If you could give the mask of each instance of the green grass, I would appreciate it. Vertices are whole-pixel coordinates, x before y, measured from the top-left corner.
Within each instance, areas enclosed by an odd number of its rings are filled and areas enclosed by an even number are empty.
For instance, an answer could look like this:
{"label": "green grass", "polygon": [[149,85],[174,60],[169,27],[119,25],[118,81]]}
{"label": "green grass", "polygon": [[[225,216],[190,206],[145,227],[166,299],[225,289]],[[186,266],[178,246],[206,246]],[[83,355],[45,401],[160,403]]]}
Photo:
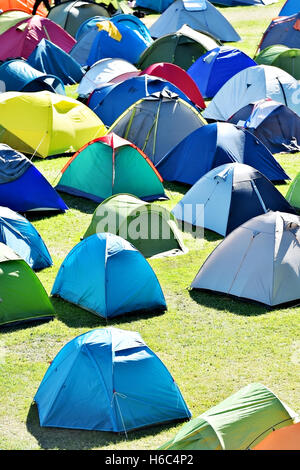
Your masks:
{"label": "green grass", "polygon": [[[176,380],[191,411],[196,416],[252,381],[259,381],[268,386],[293,408],[300,413],[299,375],[300,369],[299,307],[277,309],[271,311],[261,306],[234,300],[223,296],[189,291],[188,287],[205,259],[222,239],[216,234],[206,231],[202,248],[195,244],[188,234],[183,235],[189,250],[188,254],[174,258],[154,259],[151,263],[163,288],[168,304],[168,311],[162,315],[120,317],[109,323],[109,325],[140,332],[146,342],[162,359]],[[129,434],[127,441],[121,436],[108,433],[40,428],[36,407],[32,403],[34,395],[51,361],[64,344],[76,336],[93,328],[107,326],[106,321],[58,299],[52,299],[57,316],[52,322],[2,330],[0,338],[0,449],[155,449],[172,437],[181,424],[155,427]],[[60,265],[66,255],[79,240],[87,228],[96,205],[86,200],[69,196],[63,196],[70,209],[66,214],[41,218],[30,216],[33,222],[47,244],[54,261],[54,266],[37,274],[49,294]],[[252,53],[271,17],[275,16],[283,2],[267,7],[222,8],[222,12],[233,24],[244,39],[238,46],[247,52]],[[53,184],[67,157],[35,161],[37,167]],[[292,178],[300,171],[300,154],[278,156],[278,160]],[[160,203],[171,209],[176,204],[186,190],[184,186],[165,184],[170,200]],[[289,184],[277,186],[282,193],[286,194]]]}

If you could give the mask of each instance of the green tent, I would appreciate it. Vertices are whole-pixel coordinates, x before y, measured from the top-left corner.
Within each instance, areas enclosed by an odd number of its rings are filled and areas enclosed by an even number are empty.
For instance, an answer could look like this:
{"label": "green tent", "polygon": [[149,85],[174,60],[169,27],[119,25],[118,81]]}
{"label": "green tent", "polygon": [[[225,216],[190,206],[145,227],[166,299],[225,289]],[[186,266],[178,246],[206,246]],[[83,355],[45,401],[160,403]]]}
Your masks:
{"label": "green tent", "polygon": [[0,325],[5,325],[16,322],[28,321],[53,318],[54,311],[51,303],[41,283],[36,275],[26,262],[21,258],[10,248],[0,242]]}
{"label": "green tent", "polygon": [[162,181],[162,179],[150,160],[143,152],[130,142],[112,133],[90,142],[83,147],[70,159],[62,170],[62,175],[56,189],[60,191],[90,199],[97,202],[101,202],[112,195],[122,193],[128,193],[133,194],[145,200],[153,200],[161,198],[166,198]]}
{"label": "green tent", "polygon": [[300,172],[296,175],[295,179],[292,182],[287,193],[286,198],[289,203],[294,207],[298,209],[300,209]]}
{"label": "green tent", "polygon": [[139,59],[137,66],[138,68],[143,70],[154,63],[165,62],[175,64],[186,70],[201,56],[207,52],[221,45],[221,42],[207,33],[199,32],[194,30],[188,26],[186,24],[176,32],[162,36],[154,41],[142,54]]}
{"label": "green tent", "polygon": [[203,414],[184,425],[173,439],[160,448],[166,450],[242,450],[251,449],[267,436],[271,431],[292,424],[297,414],[291,410],[283,403],[266,387],[258,383],[253,383],[243,388]]}
{"label": "green tent", "polygon": [[292,49],[283,45],[272,45],[262,50],[259,54],[255,59],[256,63],[260,65],[268,65],[275,66],[285,71],[297,79],[300,79],[300,49]]}
{"label": "green tent", "polygon": [[149,257],[165,255],[176,255],[186,252],[181,236],[178,229],[175,217],[166,209],[158,205],[145,202],[129,194],[118,194],[107,199],[102,203],[98,207],[95,211],[90,225],[85,233],[84,238],[96,233],[109,232],[118,235],[127,240],[137,248],[145,257]]}

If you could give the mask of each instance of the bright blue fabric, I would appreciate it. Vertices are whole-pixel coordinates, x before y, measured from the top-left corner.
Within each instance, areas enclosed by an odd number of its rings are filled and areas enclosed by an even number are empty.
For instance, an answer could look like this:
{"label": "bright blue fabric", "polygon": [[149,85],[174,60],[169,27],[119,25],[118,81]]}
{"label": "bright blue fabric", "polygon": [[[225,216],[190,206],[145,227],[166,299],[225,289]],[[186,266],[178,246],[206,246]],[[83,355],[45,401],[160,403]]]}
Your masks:
{"label": "bright blue fabric", "polygon": [[244,129],[240,129],[235,126],[228,123],[214,123],[202,127],[196,130],[189,135],[169,152],[160,162],[157,166],[157,169],[166,181],[176,181],[189,184],[193,184],[211,169],[224,164],[236,161],[247,164],[257,169],[271,181],[277,181],[289,179],[288,176],[266,147],[255,137],[249,132]]}
{"label": "bright blue fabric", "polygon": [[188,99],[186,95],[174,85],[164,80],[146,75],[142,75],[128,79],[120,83],[113,84],[95,89],[89,100],[88,105],[101,120],[106,126],[111,126],[116,119],[134,103],[139,100],[154,93],[161,91],[165,88],[175,93],[184,100],[188,102],[192,106],[194,106],[192,102]]}
{"label": "bright blue fabric", "polygon": [[159,309],[166,308],[164,296],[155,274],[147,261],[131,244],[120,237],[109,233],[93,235],[81,241],[66,257],[57,275],[52,291],[52,295],[57,295],[103,317],[108,318],[140,310]]}
{"label": "bright blue fabric", "polygon": [[55,190],[39,171],[32,165],[19,179],[6,183],[0,184],[0,205],[7,207],[17,212],[25,212],[38,209],[43,210],[51,209],[53,210],[64,211],[68,209],[66,205]]}
{"label": "bright blue fabric", "polygon": [[7,245],[15,251],[19,256],[23,258],[32,269],[39,270],[53,265],[52,260],[47,248],[38,232],[29,221],[19,214],[5,207],[0,207],[0,242]]}
{"label": "bright blue fabric", "polygon": [[98,32],[92,44],[87,61],[87,65],[91,66],[96,62],[104,58],[122,58],[134,64],[137,62],[142,53],[153,41],[147,40],[137,31],[132,29],[121,23],[117,25],[117,27],[123,38],[119,41],[110,37],[108,33],[103,30]]}
{"label": "bright blue fabric", "polygon": [[40,71],[49,74],[53,74],[62,80],[65,85],[71,85],[80,82],[84,74],[83,70],[76,60],[56,45],[45,39],[42,40],[28,58],[28,63]]}
{"label": "bright blue fabric", "polygon": [[282,8],[278,16],[290,16],[298,13],[300,10],[299,0],[287,0],[283,7]]}
{"label": "bright blue fabric", "polygon": [[187,418],[192,416],[179,390],[168,370],[160,360],[144,342],[138,333],[111,328],[93,330],[75,338],[64,346],[52,362],[45,375],[34,398],[38,408],[41,426],[50,426],[68,428],[118,432],[124,432],[158,423]]}
{"label": "bright blue fabric", "polygon": [[188,74],[192,77],[200,90],[203,97],[208,98],[212,98],[219,90],[231,77],[245,68],[257,65],[255,61],[238,49],[226,46],[222,46],[209,51],[198,59],[194,63],[188,70]]}
{"label": "bright blue fabric", "polygon": [[64,86],[61,80],[57,77],[53,75],[47,75],[38,70],[22,59],[14,59],[4,62],[0,67],[0,81],[5,82],[5,91],[18,91],[31,92],[47,90],[54,93],[65,94]]}
{"label": "bright blue fabric", "polygon": [[96,17],[89,18],[82,23],[79,27],[76,33],[75,39],[78,41],[91,29],[95,28],[97,23],[101,21],[105,21],[110,20],[110,22],[112,18],[109,18],[101,16],[94,16]]}
{"label": "bright blue fabric", "polygon": [[142,7],[150,9],[161,13],[162,12],[168,8],[174,0],[136,0],[136,7]]}

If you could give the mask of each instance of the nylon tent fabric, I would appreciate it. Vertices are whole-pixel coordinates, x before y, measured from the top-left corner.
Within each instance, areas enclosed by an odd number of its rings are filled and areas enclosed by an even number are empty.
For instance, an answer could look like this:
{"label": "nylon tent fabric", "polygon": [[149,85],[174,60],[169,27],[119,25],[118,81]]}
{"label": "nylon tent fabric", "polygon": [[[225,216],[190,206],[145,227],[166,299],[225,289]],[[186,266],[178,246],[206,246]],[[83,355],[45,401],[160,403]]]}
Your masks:
{"label": "nylon tent fabric", "polygon": [[296,0],[287,0],[283,6],[278,16],[290,16],[295,14],[299,12],[300,10],[299,2]]}
{"label": "nylon tent fabric", "polygon": [[278,429],[272,432],[264,439],[259,444],[254,447],[254,450],[300,450],[300,424],[299,422],[286,427]]}
{"label": "nylon tent fabric", "polygon": [[4,83],[5,91],[18,91],[31,92],[47,90],[47,91],[64,95],[65,91],[64,85],[60,79],[54,75],[47,74],[47,75],[35,69],[24,60],[20,59],[14,59],[6,61],[0,65],[0,81]]}
{"label": "nylon tent fabric", "polygon": [[25,261],[33,270],[40,270],[52,266],[53,263],[48,250],[43,240],[40,235],[31,223],[21,215],[9,209],[9,208],[0,206],[0,242],[8,246]]}
{"label": "nylon tent fabric", "polygon": [[106,126],[111,126],[119,116],[123,114],[129,107],[139,100],[158,92],[160,92],[166,89],[170,92],[175,93],[182,99],[189,103],[192,107],[193,104],[184,93],[175,86],[164,80],[146,75],[142,75],[142,76],[130,78],[119,83],[115,84],[109,84],[93,91],[93,92],[90,96],[88,103],[89,108],[96,114]]}
{"label": "nylon tent fabric", "polygon": [[202,95],[197,85],[190,75],[186,71],[174,64],[161,62],[159,63],[153,64],[148,67],[141,72],[140,71],[140,75],[149,75],[164,79],[168,81],[177,87],[195,104],[201,109],[205,109],[206,106]]}
{"label": "nylon tent fabric", "polygon": [[35,49],[28,58],[28,63],[33,67],[43,73],[55,75],[66,85],[72,85],[80,82],[84,75],[84,71],[78,63],[70,55],[66,53],[60,48],[46,39],[42,39]]}
{"label": "nylon tent fabric", "polygon": [[112,328],[93,330],[75,338],[63,347],[52,362],[45,375],[34,398],[38,408],[40,425],[66,428],[94,430],[126,433],[130,430],[179,419],[186,419],[190,417],[190,413],[177,385],[167,368],[149,347],[144,342],[139,333]]}
{"label": "nylon tent fabric", "polygon": [[300,117],[295,113],[285,106],[270,99],[265,99],[244,107],[232,116],[229,120],[229,122],[245,127],[248,131],[252,133],[268,148],[271,153],[291,153],[300,151]]}
{"label": "nylon tent fabric", "polygon": [[145,8],[161,13],[165,10],[171,5],[174,0],[136,0],[136,7]]}
{"label": "nylon tent fabric", "polygon": [[218,5],[233,6],[260,5],[262,5],[260,6],[273,4],[278,2],[278,0],[213,0],[212,3],[214,3]]}
{"label": "nylon tent fabric", "polygon": [[239,35],[219,10],[216,9],[209,1],[205,0],[201,2],[202,7],[196,5],[194,9],[188,9],[194,3],[198,4],[200,3],[194,0],[190,0],[187,6],[185,0],[175,0],[161,16],[154,22],[150,28],[150,33],[153,38],[157,38],[178,31],[183,25],[187,25],[195,30],[202,32],[207,32],[220,40],[226,42],[236,42],[241,40]]}
{"label": "nylon tent fabric", "polygon": [[95,27],[89,30],[83,35],[73,47],[71,51],[70,52],[70,56],[75,60],[82,66],[87,66],[87,63],[89,55],[93,42],[95,39],[98,33],[98,29],[99,28]]}
{"label": "nylon tent fabric", "polygon": [[79,85],[77,91],[80,97],[86,97],[90,95],[95,89],[100,87],[109,82],[115,77],[121,74],[128,72],[137,72],[136,67],[127,61],[120,59],[114,59],[106,58],[108,59],[103,59],[93,65],[87,72],[84,76]]}
{"label": "nylon tent fabric", "polygon": [[[176,205],[172,211],[177,220],[211,230],[223,236],[227,235],[248,220],[271,210],[296,214],[295,210],[288,204],[286,200],[270,181],[258,171],[247,165],[239,163],[230,163],[218,167],[210,171],[197,181]],[[198,214],[197,207],[201,207],[202,211]]]}
{"label": "nylon tent fabric", "polygon": [[194,108],[176,94],[170,93],[165,88],[162,92],[156,93],[136,102],[123,113],[110,127],[109,132],[113,132],[122,137],[131,141],[138,147],[142,149],[153,163],[156,166],[164,156],[167,153],[178,143],[194,130],[205,125],[206,121],[202,117]]}
{"label": "nylon tent fabric", "polygon": [[1,300],[0,307],[0,326],[9,326],[15,323],[51,319],[54,315],[54,311],[51,303],[41,283],[36,275],[26,262],[19,257],[13,250],[6,245],[0,243],[0,274],[1,278],[0,289],[0,296]]}
{"label": "nylon tent fabric", "polygon": [[145,200],[154,200],[166,197],[162,183],[162,179],[146,155],[138,148],[130,142],[120,138],[114,134],[110,134],[87,144],[72,157],[61,171],[62,175],[56,188],[61,191],[93,200],[97,202],[101,202],[114,194],[123,193],[129,193]]}
{"label": "nylon tent fabric", "polygon": [[0,205],[4,206],[21,213],[32,211],[66,211],[68,208],[64,202],[46,179],[30,161],[23,155],[15,151],[6,145],[0,143]]}
{"label": "nylon tent fabric", "polygon": [[153,64],[160,62],[167,62],[177,65],[186,70],[202,55],[208,51],[221,45],[220,41],[207,34],[196,31],[186,25],[181,28],[175,33],[168,34],[157,39],[145,50],[139,59],[137,66],[138,68],[143,70]]}
{"label": "nylon tent fabric", "polygon": [[30,14],[23,11],[17,10],[10,10],[6,11],[3,11],[0,15],[0,35],[2,34],[12,27],[21,22],[27,19],[31,16]]}
{"label": "nylon tent fabric", "polygon": [[199,89],[203,97],[208,98],[212,98],[219,90],[232,76],[248,67],[255,66],[256,64],[249,56],[238,49],[227,46],[222,46],[209,51],[197,59],[188,70],[187,72],[194,81]]}
{"label": "nylon tent fabric", "polygon": [[[147,38],[141,35],[138,31],[126,26],[126,24],[120,23],[116,26],[120,35],[120,38],[111,37],[109,33],[105,30],[98,31],[92,43],[87,60],[87,65],[91,66],[98,61],[105,58],[121,58],[135,65],[141,55],[153,42],[151,38]],[[101,25],[104,22],[100,22]]]}
{"label": "nylon tent fabric", "polygon": [[278,429],[292,424],[296,416],[295,412],[285,405],[270,389],[259,383],[251,383],[183,426],[174,437],[159,449],[163,450],[250,450],[274,429]]}
{"label": "nylon tent fabric", "polygon": [[[107,17],[103,16],[95,16],[93,17],[88,19],[81,24],[77,30],[75,38],[78,43],[82,37],[92,30],[98,31],[97,30],[97,23],[98,23],[103,20],[103,21],[107,21]],[[110,17],[110,21],[114,20]]]}
{"label": "nylon tent fabric", "polygon": [[284,46],[278,45],[270,46],[262,51],[260,53],[255,59],[258,64],[272,65],[277,67],[285,71],[291,75],[298,80],[300,79],[300,49],[291,49]]}
{"label": "nylon tent fabric", "polygon": [[81,24],[86,21],[86,20],[95,16],[99,16],[110,17],[108,11],[102,6],[96,3],[84,1],[80,0],[73,1],[63,2],[51,8],[48,14],[48,18],[60,26],[72,36],[75,37],[77,31]]}
{"label": "nylon tent fabric", "polygon": [[217,247],[207,259],[191,284],[191,288],[217,292],[236,297],[246,301],[251,300],[272,307],[294,302],[299,300],[300,274],[300,218],[296,215],[280,212],[268,212],[268,213],[252,218],[229,234]]}
{"label": "nylon tent fabric", "polygon": [[121,237],[108,233],[99,233],[90,236],[76,245],[66,257],[61,266],[56,277],[51,293],[53,296],[57,296],[97,315],[107,319],[134,312],[161,311],[166,310],[166,302],[162,290],[155,274],[150,265],[141,253],[132,245]]}
{"label": "nylon tent fabric", "polygon": [[46,91],[31,93],[9,92],[0,94],[0,142],[5,143],[23,153],[33,154],[42,158],[63,153],[75,152],[87,142],[106,133],[106,128],[97,116],[85,105],[71,98]]}
{"label": "nylon tent fabric", "polygon": [[[31,14],[34,6],[35,0],[1,0],[1,9],[5,12],[9,10],[18,10]],[[46,16],[47,12],[46,8],[42,5],[40,5],[37,10],[37,14],[41,16]]]}
{"label": "nylon tent fabric", "polygon": [[217,121],[226,121],[232,117],[235,113],[248,104],[267,98],[274,100],[287,106],[298,115],[300,115],[300,106],[298,96],[300,92],[300,86],[297,80],[286,72],[276,67],[264,65],[258,65],[253,67],[248,67],[235,75],[227,81],[214,97],[202,114],[204,118]]}
{"label": "nylon tent fabric", "polygon": [[122,25],[127,27],[131,29],[144,38],[147,43],[152,43],[152,38],[148,29],[145,23],[142,22],[138,17],[133,15],[134,14],[116,14],[109,20],[118,27],[118,25]]}
{"label": "nylon tent fabric", "polygon": [[292,182],[287,193],[286,198],[289,203],[294,207],[298,209],[300,209],[300,173],[298,173]]}
{"label": "nylon tent fabric", "polygon": [[0,53],[0,60],[22,57],[27,59],[41,40],[44,38],[49,40],[60,47],[66,52],[68,53],[76,43],[74,39],[58,25],[46,18],[36,15],[8,29],[5,33],[1,34]]}
{"label": "nylon tent fabric", "polygon": [[254,136],[244,128],[240,128],[229,123],[214,123],[202,127],[187,135],[187,137],[181,141],[169,151],[156,167],[166,181],[176,181],[182,183],[193,185],[195,183],[210,170],[226,163],[238,162],[246,164],[256,169],[272,181],[282,181],[290,178],[288,176],[266,147]]}
{"label": "nylon tent fabric", "polygon": [[[94,213],[90,224],[83,237],[86,238],[97,233],[108,232],[108,231],[125,239],[143,254],[147,258],[151,257],[172,256],[185,253],[187,251],[184,246],[177,224],[175,217],[164,207],[145,202],[129,194],[118,194],[107,199],[97,207]],[[108,227],[106,221],[108,220],[117,222]],[[135,233],[135,228],[142,227],[139,233]],[[105,214],[106,218],[102,219]]]}
{"label": "nylon tent fabric", "polygon": [[261,42],[259,46],[258,51],[259,52],[272,45],[284,45],[290,48],[300,48],[300,27],[299,29],[300,12],[292,16],[275,18],[270,24],[263,36]]}

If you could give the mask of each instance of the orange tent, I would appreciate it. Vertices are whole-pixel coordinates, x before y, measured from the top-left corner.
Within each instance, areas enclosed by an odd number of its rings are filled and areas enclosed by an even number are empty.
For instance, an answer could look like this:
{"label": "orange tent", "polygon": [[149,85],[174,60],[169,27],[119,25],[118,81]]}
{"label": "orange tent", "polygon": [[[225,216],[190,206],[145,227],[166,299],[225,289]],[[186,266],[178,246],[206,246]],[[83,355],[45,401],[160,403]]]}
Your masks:
{"label": "orange tent", "polygon": [[281,428],[272,432],[263,440],[252,449],[255,450],[300,450],[300,423],[299,423]]}
{"label": "orange tent", "polygon": [[[15,9],[24,11],[27,13],[32,14],[33,7],[35,2],[35,0],[1,0],[1,3],[0,8],[4,11],[11,10]],[[40,5],[37,11],[38,14],[42,16],[47,16],[47,12],[46,8],[42,5]],[[50,4],[51,4],[51,0],[50,0]]]}

